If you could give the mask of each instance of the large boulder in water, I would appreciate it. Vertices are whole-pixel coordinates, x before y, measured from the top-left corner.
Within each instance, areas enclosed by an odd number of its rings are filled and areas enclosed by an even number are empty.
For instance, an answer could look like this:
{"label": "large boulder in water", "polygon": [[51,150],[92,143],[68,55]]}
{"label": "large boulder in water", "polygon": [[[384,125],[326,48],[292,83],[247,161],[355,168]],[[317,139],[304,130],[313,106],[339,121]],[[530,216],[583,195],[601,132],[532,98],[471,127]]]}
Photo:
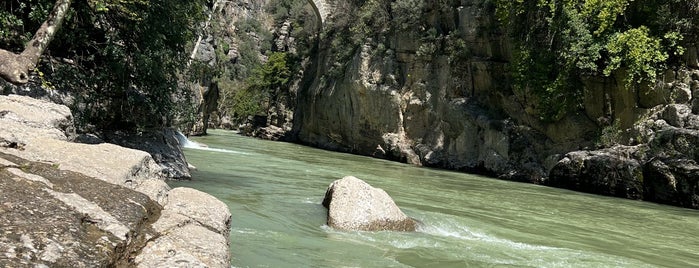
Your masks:
{"label": "large boulder in water", "polygon": [[331,227],[342,230],[377,231],[387,230],[394,231],[414,231],[417,225],[415,221],[404,214],[397,206],[388,194],[384,190],[373,187],[367,183],[353,176],[347,176],[331,183],[326,192],[323,204],[328,210],[328,215],[327,224]]}

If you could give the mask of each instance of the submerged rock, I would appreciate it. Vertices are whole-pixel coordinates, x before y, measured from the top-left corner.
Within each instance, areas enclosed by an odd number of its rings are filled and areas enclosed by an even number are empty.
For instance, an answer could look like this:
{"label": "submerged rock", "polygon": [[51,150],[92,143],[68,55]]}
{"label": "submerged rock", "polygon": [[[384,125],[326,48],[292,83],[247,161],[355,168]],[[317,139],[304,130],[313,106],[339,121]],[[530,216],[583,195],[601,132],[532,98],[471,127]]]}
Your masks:
{"label": "submerged rock", "polygon": [[398,207],[388,194],[384,190],[373,187],[367,183],[353,176],[347,176],[342,179],[334,181],[328,188],[322,205],[329,209],[327,223],[332,228],[343,230],[376,231],[414,231],[417,225],[415,221],[404,214]]}

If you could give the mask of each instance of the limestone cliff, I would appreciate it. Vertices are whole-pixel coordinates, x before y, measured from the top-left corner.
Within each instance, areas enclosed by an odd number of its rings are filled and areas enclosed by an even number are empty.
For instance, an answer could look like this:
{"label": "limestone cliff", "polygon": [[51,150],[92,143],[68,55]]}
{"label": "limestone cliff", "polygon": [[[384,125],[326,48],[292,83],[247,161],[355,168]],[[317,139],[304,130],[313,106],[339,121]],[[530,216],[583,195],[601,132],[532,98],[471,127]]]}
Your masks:
{"label": "limestone cliff", "polygon": [[[391,31],[375,39],[369,40],[355,50],[341,76],[333,76],[320,72],[314,84],[301,94],[299,104],[301,116],[297,122],[298,138],[302,142],[322,147],[392,159],[429,166],[493,174],[509,179],[536,182],[541,182],[552,164],[557,160],[556,154],[588,146],[596,127],[593,121],[582,115],[575,115],[555,124],[544,124],[527,114],[507,85],[507,63],[510,53],[506,36],[495,31],[484,31],[498,27],[485,2],[473,1],[449,10],[429,9],[423,17],[426,25],[442,27],[442,31],[451,33],[445,39],[461,40],[460,51],[452,53],[431,45],[445,43],[450,40],[424,40],[424,33],[405,31]],[[328,69],[331,63],[321,60],[321,70]],[[338,53],[335,48],[327,48],[329,54]]]}
{"label": "limestone cliff", "polygon": [[[692,149],[672,143],[674,139],[693,140],[696,135],[699,80],[696,37],[689,34],[683,38],[684,56],[676,58],[669,69],[660,75],[657,84],[630,87],[625,83],[629,75],[623,68],[609,75],[581,75],[566,87],[574,88],[575,97],[559,96],[542,103],[541,88],[515,88],[517,59],[522,54],[519,37],[540,38],[536,31],[521,33],[497,19],[496,1],[373,0],[369,1],[330,1],[334,11],[322,17],[316,46],[295,44],[297,48],[309,50],[311,57],[296,72],[289,89],[290,94],[280,99],[272,99],[268,109],[243,126],[244,134],[274,139],[287,139],[322,148],[395,160],[420,165],[487,174],[504,179],[536,183],[601,194],[654,201],[697,208],[698,188],[695,171],[697,159]],[[277,48],[292,47],[299,33],[287,29],[299,25],[275,20],[281,27]],[[546,108],[574,99],[573,108],[549,118],[544,117]],[[321,1],[305,1],[316,5]]]}
{"label": "limestone cliff", "polygon": [[[698,191],[697,156],[694,151],[682,145],[668,145],[668,143],[690,143],[697,135],[697,103],[699,80],[696,45],[689,45],[682,63],[665,73],[655,88],[641,87],[627,88],[624,84],[624,72],[608,77],[584,77],[582,86],[584,94],[580,108],[555,121],[541,120],[534,104],[535,96],[513,90],[510,70],[513,52],[512,40],[497,23],[494,8],[486,1],[452,1],[445,5],[417,7],[417,31],[389,29],[367,38],[357,46],[336,45],[359,31],[355,28],[327,30],[318,55],[313,81],[299,92],[294,128],[299,142],[323,148],[403,161],[413,164],[490,174],[505,179],[538,183],[596,193],[638,199],[644,199],[697,208]],[[567,153],[582,150],[593,150],[613,144],[634,145],[623,150],[617,147],[587,153],[589,158]],[[596,165],[585,159],[603,156]],[[332,17],[327,27],[333,28]]]}

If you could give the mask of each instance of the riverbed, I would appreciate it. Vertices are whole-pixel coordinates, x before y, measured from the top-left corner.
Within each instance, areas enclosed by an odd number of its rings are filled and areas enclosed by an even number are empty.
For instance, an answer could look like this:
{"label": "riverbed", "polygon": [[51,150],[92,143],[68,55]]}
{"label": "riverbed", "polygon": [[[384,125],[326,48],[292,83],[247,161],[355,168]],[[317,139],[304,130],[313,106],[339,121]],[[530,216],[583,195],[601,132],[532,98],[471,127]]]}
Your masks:
{"label": "riverbed", "polygon": [[[232,215],[231,243],[232,266],[237,267],[699,267],[699,211],[643,202],[599,196],[528,184],[505,181],[463,173],[425,168],[360,156],[326,151],[294,144],[253,139],[224,131],[211,131],[210,135],[192,139],[209,147],[185,148],[186,159],[197,168],[191,182],[171,182],[172,187],[183,186],[192,187],[214,195],[228,205]],[[417,232],[347,232],[335,231],[325,225],[327,211],[321,204],[327,186],[333,181],[347,175],[352,175],[386,191],[406,214],[421,222]]]}

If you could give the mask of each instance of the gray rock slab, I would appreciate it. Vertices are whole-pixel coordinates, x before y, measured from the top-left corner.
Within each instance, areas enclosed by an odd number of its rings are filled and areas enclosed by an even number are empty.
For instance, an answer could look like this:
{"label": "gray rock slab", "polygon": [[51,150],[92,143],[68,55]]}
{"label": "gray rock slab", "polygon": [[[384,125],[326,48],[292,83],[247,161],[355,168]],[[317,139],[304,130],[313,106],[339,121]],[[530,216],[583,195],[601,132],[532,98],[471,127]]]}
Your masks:
{"label": "gray rock slab", "polygon": [[221,235],[206,227],[195,224],[187,224],[187,225],[169,230],[167,234],[159,237],[149,242],[143,249],[140,255],[135,258],[136,267],[223,267],[228,268],[229,264],[230,254],[228,250],[228,237]]}

